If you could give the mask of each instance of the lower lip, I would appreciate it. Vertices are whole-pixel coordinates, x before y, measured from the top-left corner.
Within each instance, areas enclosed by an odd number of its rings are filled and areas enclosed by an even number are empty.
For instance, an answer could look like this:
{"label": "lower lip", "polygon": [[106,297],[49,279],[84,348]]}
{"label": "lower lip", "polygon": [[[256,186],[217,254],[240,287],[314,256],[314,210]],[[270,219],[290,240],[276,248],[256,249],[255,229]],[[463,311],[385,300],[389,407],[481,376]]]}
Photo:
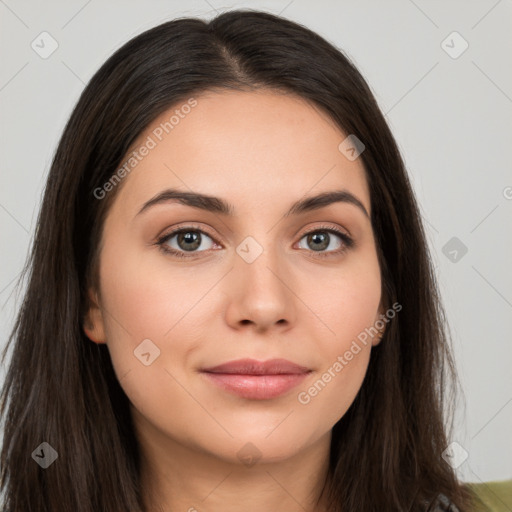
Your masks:
{"label": "lower lip", "polygon": [[260,400],[267,400],[281,396],[301,383],[309,373],[293,374],[265,375],[251,375],[229,374],[201,372],[212,382],[223,389],[227,391],[247,399]]}

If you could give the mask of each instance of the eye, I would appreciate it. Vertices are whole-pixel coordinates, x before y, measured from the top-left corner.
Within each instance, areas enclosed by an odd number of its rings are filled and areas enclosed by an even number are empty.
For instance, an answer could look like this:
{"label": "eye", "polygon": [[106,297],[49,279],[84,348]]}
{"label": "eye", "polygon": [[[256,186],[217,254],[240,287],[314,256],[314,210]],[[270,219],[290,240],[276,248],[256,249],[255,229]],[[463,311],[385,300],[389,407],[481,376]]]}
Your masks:
{"label": "eye", "polygon": [[[180,257],[188,257],[187,253],[191,253],[202,252],[204,252],[196,250],[202,247],[205,251],[212,247],[204,247],[204,236],[208,239],[213,240],[210,236],[202,230],[191,226],[178,229],[171,232],[158,239],[157,243],[164,252]],[[176,240],[172,243],[174,238]]]}
{"label": "eye", "polygon": [[[204,243],[206,239],[213,240],[205,231],[194,226],[185,226],[164,235],[158,239],[156,243],[163,252],[181,258],[193,257],[195,253],[204,252],[213,247],[204,247]],[[333,257],[342,254],[355,245],[354,240],[344,232],[334,227],[320,226],[304,234],[300,240],[306,239],[306,243],[313,247],[312,252],[319,257]],[[333,240],[332,235],[339,239],[338,246],[326,251],[332,244]],[[302,249],[305,247],[298,247]]]}
{"label": "eye", "polygon": [[[312,252],[316,253],[320,257],[328,257],[340,255],[355,245],[353,239],[339,229],[332,227],[321,226],[307,232],[300,240],[306,239],[306,243],[311,247],[313,247]],[[332,235],[335,235],[342,243],[338,242],[338,247],[333,250],[324,251],[332,245]]]}

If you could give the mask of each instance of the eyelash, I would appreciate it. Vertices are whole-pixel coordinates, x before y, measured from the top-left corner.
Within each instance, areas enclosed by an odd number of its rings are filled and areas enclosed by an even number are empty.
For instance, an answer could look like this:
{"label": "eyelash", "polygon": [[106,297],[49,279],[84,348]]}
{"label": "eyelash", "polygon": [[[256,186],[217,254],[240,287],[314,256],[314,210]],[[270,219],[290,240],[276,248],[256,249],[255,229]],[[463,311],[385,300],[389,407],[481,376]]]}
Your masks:
{"label": "eyelash", "polygon": [[[341,248],[336,250],[324,252],[316,252],[316,256],[323,258],[335,257],[344,253],[355,246],[354,240],[345,233],[338,229],[331,226],[319,226],[312,230],[306,232],[301,236],[300,240],[306,236],[313,233],[322,232],[332,233],[338,235],[343,244]],[[205,251],[201,251],[191,252],[189,257],[185,252],[179,251],[170,248],[165,244],[173,237],[181,233],[192,232],[196,231],[206,235],[210,238],[215,241],[213,236],[196,226],[189,225],[175,230],[162,236],[154,243],[166,254],[170,254],[179,258],[190,258],[199,252],[207,252]]]}

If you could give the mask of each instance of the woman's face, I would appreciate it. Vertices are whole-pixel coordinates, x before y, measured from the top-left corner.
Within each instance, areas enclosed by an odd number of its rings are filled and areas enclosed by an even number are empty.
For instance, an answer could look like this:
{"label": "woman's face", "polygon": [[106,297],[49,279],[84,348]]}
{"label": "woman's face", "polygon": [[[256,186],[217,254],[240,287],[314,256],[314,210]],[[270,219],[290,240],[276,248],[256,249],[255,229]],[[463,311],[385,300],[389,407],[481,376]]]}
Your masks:
{"label": "woman's face", "polygon": [[[372,348],[379,340],[367,331],[380,317],[381,277],[370,219],[370,198],[362,161],[346,150],[346,137],[325,114],[298,97],[270,92],[225,92],[200,95],[165,112],[135,141],[131,163],[125,169],[122,186],[105,220],[100,259],[100,285],[99,308],[91,307],[85,331],[94,342],[106,342],[117,377],[131,403],[137,431],[162,445],[179,445],[237,463],[278,461],[291,457],[329,436],[331,428],[345,413],[361,388]],[[269,360],[282,358],[303,368],[274,367],[280,375],[255,376],[251,365],[211,374],[203,370],[240,359]],[[308,202],[309,197],[342,191],[358,201]],[[169,192],[206,195],[209,200],[193,199],[194,206],[172,198]],[[229,205],[230,213],[218,208],[221,202]],[[178,228],[184,233],[171,235]]]}

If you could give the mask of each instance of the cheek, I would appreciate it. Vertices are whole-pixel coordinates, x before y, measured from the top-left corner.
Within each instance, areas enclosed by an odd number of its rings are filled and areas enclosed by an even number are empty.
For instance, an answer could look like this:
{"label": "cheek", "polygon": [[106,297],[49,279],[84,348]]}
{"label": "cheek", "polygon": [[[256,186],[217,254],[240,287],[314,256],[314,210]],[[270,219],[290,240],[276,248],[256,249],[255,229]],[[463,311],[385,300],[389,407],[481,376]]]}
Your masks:
{"label": "cheek", "polygon": [[148,369],[157,364],[159,360],[156,356],[164,350],[162,340],[183,315],[183,303],[179,281],[171,281],[165,282],[157,269],[147,263],[140,255],[141,251],[127,245],[126,241],[114,234],[108,238],[101,255],[100,277],[103,314],[107,344],[116,373],[120,380],[130,371],[144,366],[137,356],[139,347],[143,348],[140,355],[150,352],[155,361]]}
{"label": "cheek", "polygon": [[358,353],[352,355],[350,361],[342,355],[336,357],[327,365],[320,370],[315,377],[299,390],[296,397],[297,403],[298,416],[311,423],[308,427],[319,435],[333,427],[346,413],[354,401],[360,389],[365,377],[370,355],[370,347],[362,347]]}
{"label": "cheek", "polygon": [[[133,249],[119,250],[123,243],[112,238],[109,246],[105,245],[101,261],[102,296],[107,344],[116,375],[127,395],[141,412],[153,402],[158,406],[164,403],[176,403],[183,399],[183,406],[189,406],[190,399],[178,384],[186,380],[186,364],[190,353],[197,349],[209,328],[211,294],[206,296],[219,279],[213,272],[204,271],[199,279],[197,269],[175,264],[173,268],[164,257],[143,257],[142,251]],[[199,418],[202,410],[197,410]]]}
{"label": "cheek", "polygon": [[[214,283],[195,281],[192,274],[187,276],[187,270],[177,268],[173,275],[145,259],[138,256],[136,251],[122,253],[113,249],[114,243],[104,250],[101,271],[102,295],[107,343],[113,366],[120,384],[133,406],[138,417],[149,418],[162,428],[174,433],[187,431],[186,421],[194,421],[199,425],[204,424],[204,410],[192,400],[186,390],[187,386],[183,365],[189,353],[197,344],[193,332],[200,309],[193,307]],[[176,410],[187,410],[187,414],[176,415]]]}
{"label": "cheek", "polygon": [[363,276],[351,276],[333,283],[327,294],[320,301],[321,310],[319,314],[328,329],[321,327],[322,335],[315,337],[313,331],[309,331],[316,344],[316,351],[321,357],[322,362],[314,376],[298,390],[296,397],[299,409],[312,418],[321,418],[321,428],[331,428],[348,410],[360,389],[365,377],[371,353],[372,337],[376,334],[371,329],[374,325],[377,316],[380,299],[380,280],[378,275],[367,274]]}
{"label": "cheek", "polygon": [[[133,247],[121,252],[118,247],[122,244],[111,243],[102,256],[101,277],[103,302],[107,313],[107,323],[111,329],[110,341],[116,344],[119,337],[124,340],[128,334],[133,343],[138,343],[147,338],[158,340],[171,336],[174,328],[206,293],[213,283],[213,277],[209,280],[197,280],[193,269],[178,265],[172,269],[163,256],[155,258],[156,248],[142,251]],[[152,253],[152,257],[147,256],[148,250]]]}
{"label": "cheek", "polygon": [[319,340],[323,354],[331,361],[350,348],[352,341],[357,339],[371,343],[371,338],[367,333],[368,329],[374,325],[378,317],[378,312],[381,299],[381,281],[379,265],[375,253],[368,252],[357,258],[351,258],[346,264],[331,270],[329,274],[320,272],[316,275],[308,275],[307,279],[302,278],[303,286],[299,296],[304,297],[304,301],[317,316],[316,326],[317,332],[316,337],[314,331],[310,331],[311,339]]}
{"label": "cheek", "polygon": [[314,309],[321,321],[310,322],[318,328],[310,331],[310,338],[315,340],[317,353],[321,356],[322,363],[314,377],[297,391],[297,404],[312,417],[321,417],[323,426],[328,425],[333,426],[346,412],[354,400],[363,382],[368,366],[373,338],[375,334],[374,327],[381,298],[381,283],[379,267],[376,259],[372,258],[346,268],[346,272],[338,271],[327,280],[317,281],[325,283],[322,293],[317,289],[315,293],[310,293],[307,300],[316,305]]}

